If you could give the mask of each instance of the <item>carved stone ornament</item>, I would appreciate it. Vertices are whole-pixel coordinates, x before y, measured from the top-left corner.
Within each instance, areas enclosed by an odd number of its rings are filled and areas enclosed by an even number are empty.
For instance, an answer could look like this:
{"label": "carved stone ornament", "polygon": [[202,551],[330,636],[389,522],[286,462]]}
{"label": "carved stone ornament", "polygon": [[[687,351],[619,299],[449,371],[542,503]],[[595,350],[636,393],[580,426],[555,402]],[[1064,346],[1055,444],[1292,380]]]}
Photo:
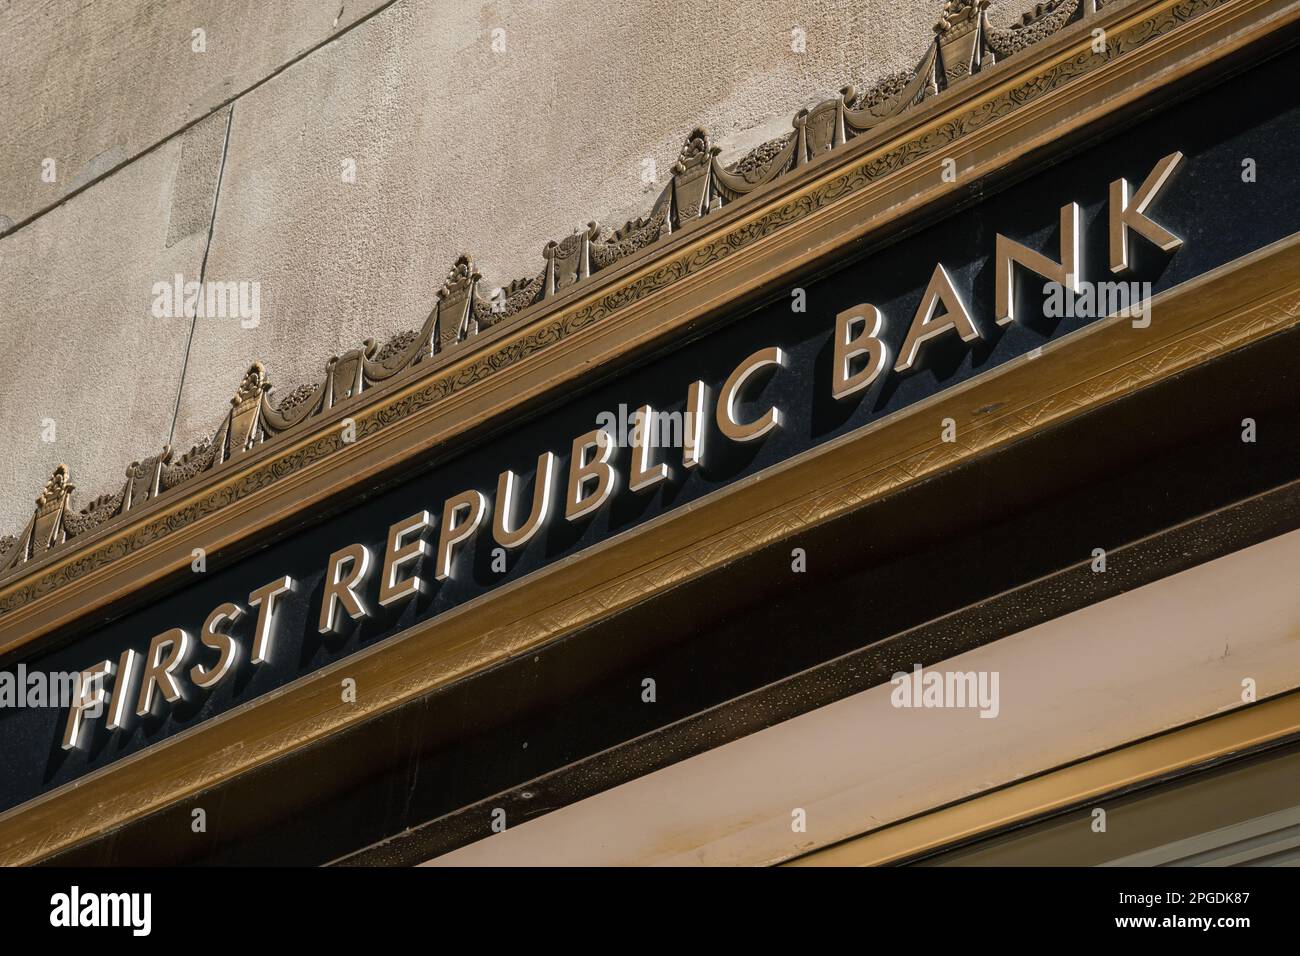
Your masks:
{"label": "carved stone ornament", "polygon": [[433,309],[421,327],[397,333],[381,345],[369,338],[361,347],[331,358],[320,381],[298,385],[276,398],[261,362],[253,362],[234,391],[227,413],[215,431],[176,459],[170,446],[126,469],[125,484],[115,493],[102,495],[80,510],[73,507],[68,469],[59,464],[37,500],[34,514],[20,534],[0,537],[0,576],[96,529],[148,501],[297,426],[436,355],[457,349],[485,328],[507,320],[641,250],[693,220],[707,216],[855,138],[994,63],[1044,39],[1101,6],[1101,0],[1047,0],[1004,29],[991,27],[985,14],[990,0],[948,0],[943,6],[930,43],[914,69],[886,74],[866,89],[846,84],[837,96],[794,114],[789,132],[724,165],[703,126],[690,131],[671,170],[671,179],[645,214],[612,231],[595,222],[543,247],[544,268],[537,275],[485,290],[469,255],[460,255],[435,295]]}

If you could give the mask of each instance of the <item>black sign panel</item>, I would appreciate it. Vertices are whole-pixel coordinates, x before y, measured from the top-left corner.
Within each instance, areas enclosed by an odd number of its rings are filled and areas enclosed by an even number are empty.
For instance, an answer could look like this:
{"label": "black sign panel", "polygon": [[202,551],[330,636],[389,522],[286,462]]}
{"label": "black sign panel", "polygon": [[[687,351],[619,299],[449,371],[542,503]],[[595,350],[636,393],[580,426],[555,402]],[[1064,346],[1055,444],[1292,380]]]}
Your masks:
{"label": "black sign panel", "polygon": [[[298,586],[278,601],[270,659],[255,666],[247,655],[257,614],[251,609],[229,629],[243,650],[231,672],[206,692],[190,685],[187,672],[194,663],[213,664],[217,652],[196,642],[178,677],[186,696],[138,718],[110,733],[102,716],[88,720],[78,748],[63,749],[68,708],[0,706],[1,811],[170,737],[524,575],[978,375],[1097,320],[1097,314],[1047,315],[1043,279],[1017,268],[1016,322],[995,323],[995,241],[998,234],[1060,260],[1059,210],[1065,203],[1077,202],[1082,212],[1082,278],[1091,283],[1111,282],[1107,231],[1111,182],[1123,176],[1136,188],[1173,151],[1184,156],[1146,213],[1184,241],[1180,249],[1165,253],[1137,234],[1131,237],[1133,270],[1122,279],[1149,284],[1148,295],[1174,286],[1300,230],[1300,93],[1293,79],[1300,57],[1290,54],[1138,120],[1057,164],[917,232],[844,263],[693,341],[545,412],[452,460],[432,462],[423,474],[227,567],[197,574],[157,600],[52,652],[37,653],[21,663],[28,672],[78,672],[134,648],[143,659],[154,636],[175,627],[197,636],[209,611],[227,601],[247,607],[249,593],[287,574]],[[754,379],[737,414],[746,420],[776,404],[786,416],[781,426],[754,443],[735,443],[721,434],[708,414],[704,462],[699,468],[683,469],[680,448],[658,449],[657,456],[672,468],[672,478],[640,493],[627,486],[632,449],[620,446],[611,460],[622,478],[611,500],[582,520],[568,521],[560,511],[527,546],[506,554],[504,572],[494,560],[490,518],[456,553],[453,576],[433,584],[433,556],[425,556],[419,573],[432,584],[426,592],[386,608],[377,606],[378,567],[361,588],[372,614],[333,636],[317,629],[329,554],[359,542],[381,561],[389,525],[424,509],[439,518],[445,500],[473,488],[493,502],[500,472],[511,468],[523,482],[516,495],[526,510],[539,454],[548,450],[560,457],[557,494],[562,494],[572,439],[647,403],[662,412],[684,412],[689,383],[702,379],[713,398],[742,359],[774,345],[789,357],[784,367]],[[881,337],[896,357],[938,264],[944,267],[980,335],[965,343],[954,332],[928,340],[914,369],[883,374],[870,388],[843,401],[832,398],[833,334],[836,314],[869,302],[885,316]]]}

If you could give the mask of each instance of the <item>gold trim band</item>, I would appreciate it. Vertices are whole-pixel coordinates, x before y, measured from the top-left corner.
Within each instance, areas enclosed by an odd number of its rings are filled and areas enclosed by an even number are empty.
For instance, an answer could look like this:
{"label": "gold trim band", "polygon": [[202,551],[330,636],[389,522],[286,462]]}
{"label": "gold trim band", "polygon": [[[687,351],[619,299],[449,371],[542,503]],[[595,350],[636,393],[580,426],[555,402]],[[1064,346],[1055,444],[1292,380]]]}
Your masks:
{"label": "gold trim band", "polygon": [[1292,693],[1188,726],[1035,777],[786,861],[783,866],[876,866],[894,863],[1057,812],[1241,752],[1245,752],[1300,734],[1300,693]]}
{"label": "gold trim band", "polygon": [[[1300,5],[1291,0],[1180,0],[1109,7],[1097,16],[1111,38],[1103,52],[1093,51],[1091,35],[1070,30],[1017,56],[1021,73],[995,69],[954,90],[952,100],[904,114],[875,137],[863,137],[769,186],[765,203],[703,218],[657,258],[639,257],[611,270],[608,280],[555,297],[555,311],[531,326],[494,328],[475,338],[476,346],[421,375],[374,390],[372,404],[341,407],[321,417],[319,427],[286,446],[274,443],[243,454],[181,496],[149,501],[131,521],[87,535],[83,546],[33,562],[25,575],[0,587],[0,655],[97,609],[130,596],[188,567],[193,548],[235,556],[256,531],[282,526],[309,509],[394,470],[428,447],[443,447],[498,418],[571,384],[587,369],[629,360],[665,343],[703,319],[760,293],[859,238],[937,203],[955,201],[959,193],[939,173],[949,158],[975,179],[1008,168],[1020,157],[1300,18]],[[343,443],[339,423],[345,415],[355,418],[357,441]]]}
{"label": "gold trim band", "polygon": [[[483,330],[496,326],[611,268],[669,234],[763,190],[766,186],[856,139],[875,134],[881,126],[990,68],[996,61],[1017,55],[1087,17],[1089,27],[1105,20],[1093,0],[1047,0],[1007,27],[990,25],[985,11],[992,0],[947,0],[916,68],[883,77],[867,89],[844,85],[836,97],[795,113],[790,131],[725,165],[704,127],[695,127],[687,137],[665,187],[645,214],[612,231],[593,222],[543,249],[543,272],[495,290],[490,300],[478,294],[480,275],[468,255],[459,256],[435,296],[435,306],[419,330],[405,329],[381,344],[372,339],[329,360],[323,378],[275,398],[261,362],[251,364],[216,431],[177,459],[167,444],[159,454],[131,464],[119,492],[99,496],[83,509],[74,508],[67,466],[57,466],[24,530],[17,536],[0,536],[0,576],[117,520],[160,493],[197,478],[256,445],[308,425],[308,420],[381,384],[402,376],[416,365],[455,349]],[[184,294],[178,279],[174,292],[177,300]]]}
{"label": "gold trim band", "polygon": [[[1124,316],[1100,321],[987,373],[635,528],[467,603],[247,704],[0,815],[0,865],[40,859],[462,678],[634,606],[645,597],[732,562],[769,543],[789,537],[1046,427],[1068,421],[1151,384],[1300,323],[1300,233],[1156,297],[1151,326],[1138,329]],[[943,442],[935,424],[946,416],[965,423],[956,442]],[[355,703],[341,703],[338,684],[346,676],[366,691]]]}

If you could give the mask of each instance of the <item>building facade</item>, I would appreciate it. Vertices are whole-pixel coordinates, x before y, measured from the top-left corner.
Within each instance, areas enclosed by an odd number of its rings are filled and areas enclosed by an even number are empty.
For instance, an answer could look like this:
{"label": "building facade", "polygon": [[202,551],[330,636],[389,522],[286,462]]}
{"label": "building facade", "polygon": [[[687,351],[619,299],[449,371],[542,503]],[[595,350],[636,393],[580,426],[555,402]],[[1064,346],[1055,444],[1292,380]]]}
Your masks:
{"label": "building facade", "polygon": [[[3,388],[7,468],[36,492],[35,508],[11,495],[13,532],[0,540],[0,728],[0,860],[6,863],[583,864],[1112,864],[1292,862],[1298,777],[1300,476],[1300,95],[1294,82],[1300,4],[1278,0],[1054,0],[1014,18],[980,1],[896,6],[624,8],[598,18],[575,2],[447,13],[400,0],[356,11],[225,14],[152,12],[123,57],[81,52],[87,76],[120,78],[109,120],[61,126],[33,106],[3,153],[11,166],[55,172],[9,188],[0,242],[15,374]],[[55,9],[11,15],[36,38],[128,29]],[[137,69],[180,36],[190,59],[166,91]],[[29,43],[13,52],[60,76],[56,54]],[[634,70],[601,53],[626,41]],[[151,89],[159,110],[141,111],[130,97]],[[51,331],[55,295],[72,314]]]}

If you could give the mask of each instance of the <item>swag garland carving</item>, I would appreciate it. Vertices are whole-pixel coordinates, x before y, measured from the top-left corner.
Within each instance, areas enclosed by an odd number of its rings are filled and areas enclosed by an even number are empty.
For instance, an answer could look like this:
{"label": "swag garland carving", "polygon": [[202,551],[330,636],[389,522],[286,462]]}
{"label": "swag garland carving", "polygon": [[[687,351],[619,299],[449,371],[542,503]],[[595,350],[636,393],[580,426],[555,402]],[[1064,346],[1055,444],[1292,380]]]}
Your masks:
{"label": "swag garland carving", "polygon": [[686,137],[668,183],[645,214],[612,231],[595,223],[543,248],[542,272],[488,291],[479,287],[482,277],[467,254],[459,256],[435,296],[434,307],[420,329],[406,329],[381,344],[372,339],[329,360],[320,381],[301,384],[277,396],[261,362],[253,362],[238,385],[223,419],[215,432],[178,457],[171,446],[128,466],[122,488],[77,508],[67,467],[59,464],[37,498],[34,514],[19,534],[0,537],[0,577],[96,529],[152,499],[430,359],[460,348],[482,330],[506,321],[696,220],[738,201],[998,61],[1011,56],[1100,8],[1105,0],[1046,0],[1006,27],[991,27],[986,12],[991,0],[947,0],[930,43],[914,69],[887,74],[866,89],[846,84],[837,96],[793,115],[790,131],[725,165],[705,128],[697,127]]}

